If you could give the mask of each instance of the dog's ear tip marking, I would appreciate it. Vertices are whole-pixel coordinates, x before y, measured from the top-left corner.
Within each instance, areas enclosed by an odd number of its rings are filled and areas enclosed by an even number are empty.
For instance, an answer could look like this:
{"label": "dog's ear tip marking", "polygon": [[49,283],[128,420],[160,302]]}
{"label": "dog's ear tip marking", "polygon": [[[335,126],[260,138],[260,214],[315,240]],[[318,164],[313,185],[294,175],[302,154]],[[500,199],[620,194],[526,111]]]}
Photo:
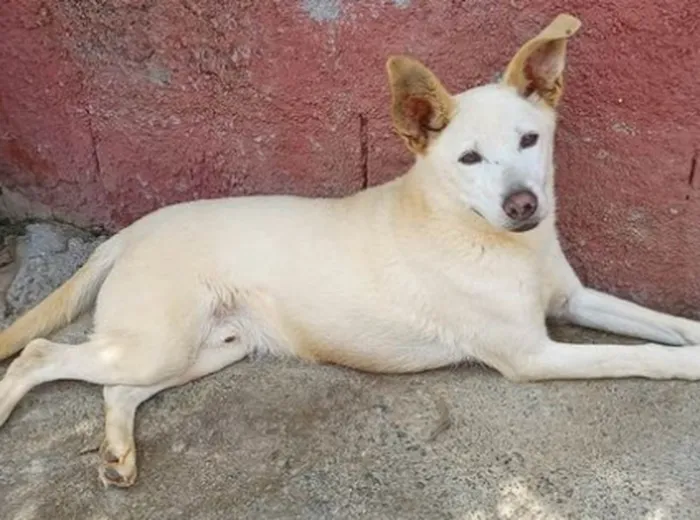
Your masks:
{"label": "dog's ear tip marking", "polygon": [[418,59],[408,55],[392,55],[387,58],[387,66],[392,99],[391,110],[393,122],[397,133],[402,136],[409,148],[416,154],[424,153],[434,134],[445,128],[454,111],[452,98],[436,76]]}
{"label": "dog's ear tip marking", "polygon": [[393,76],[397,76],[401,74],[408,66],[411,60],[408,56],[398,54],[388,56],[386,63],[386,68],[389,74]]}
{"label": "dog's ear tip marking", "polygon": [[571,36],[577,32],[581,28],[582,24],[581,20],[575,16],[568,13],[564,13],[559,15],[558,15],[552,23],[553,24],[558,22],[565,26],[564,32],[565,36]]}
{"label": "dog's ear tip marking", "polygon": [[412,70],[421,70],[426,68],[424,64],[412,56],[401,54],[394,55],[390,55],[386,62],[386,67],[389,73],[398,76]]}
{"label": "dog's ear tip marking", "polygon": [[392,54],[388,56],[387,60],[387,64],[392,65],[399,65],[403,63],[405,63],[411,59],[407,56],[402,54]]}

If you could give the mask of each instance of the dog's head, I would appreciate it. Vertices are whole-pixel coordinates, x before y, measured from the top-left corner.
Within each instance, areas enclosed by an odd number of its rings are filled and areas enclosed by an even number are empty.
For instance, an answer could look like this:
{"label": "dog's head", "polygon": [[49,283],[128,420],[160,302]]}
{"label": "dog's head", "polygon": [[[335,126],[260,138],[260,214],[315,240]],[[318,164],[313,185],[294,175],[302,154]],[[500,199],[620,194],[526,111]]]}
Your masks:
{"label": "dog's head", "polygon": [[454,96],[449,93],[434,74],[419,62],[409,57],[395,56],[388,59],[387,67],[392,93],[392,116],[396,130],[419,159],[429,164],[428,171],[462,204],[497,228],[513,232],[523,232],[534,228],[553,211],[552,189],[553,145],[556,116],[555,110],[562,93],[567,39],[579,29],[581,22],[569,15],[560,15],[538,35],[523,45],[509,63],[502,78],[498,83],[477,87]]}

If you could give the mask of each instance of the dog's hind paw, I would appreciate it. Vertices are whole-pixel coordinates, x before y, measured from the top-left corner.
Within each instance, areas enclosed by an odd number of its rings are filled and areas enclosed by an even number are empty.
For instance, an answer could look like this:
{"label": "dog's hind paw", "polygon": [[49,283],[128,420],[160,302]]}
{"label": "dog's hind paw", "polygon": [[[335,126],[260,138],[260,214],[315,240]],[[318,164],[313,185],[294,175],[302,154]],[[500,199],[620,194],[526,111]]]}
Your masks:
{"label": "dog's hind paw", "polygon": [[110,487],[117,487],[124,488],[131,487],[136,480],[137,472],[134,449],[129,449],[119,458],[114,452],[105,442],[100,449],[101,461],[99,472],[99,477],[105,488]]}

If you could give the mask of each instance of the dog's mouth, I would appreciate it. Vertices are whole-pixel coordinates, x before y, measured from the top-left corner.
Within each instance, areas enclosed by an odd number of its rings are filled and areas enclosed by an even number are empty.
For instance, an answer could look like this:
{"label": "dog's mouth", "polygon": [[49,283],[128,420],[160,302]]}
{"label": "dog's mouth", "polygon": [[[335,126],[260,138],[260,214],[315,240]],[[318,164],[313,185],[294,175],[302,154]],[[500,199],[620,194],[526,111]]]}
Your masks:
{"label": "dog's mouth", "polygon": [[522,233],[533,230],[542,222],[538,219],[532,219],[532,220],[517,224],[509,227],[508,230],[515,233]]}
{"label": "dog's mouth", "polygon": [[483,219],[485,219],[485,218],[481,212],[480,212],[476,209],[472,207],[470,209],[479,217]]}
{"label": "dog's mouth", "polygon": [[[533,230],[541,223],[542,219],[538,218],[533,218],[529,220],[524,222],[506,226],[506,230],[510,232],[517,233],[522,233]],[[478,210],[472,207],[471,206],[471,211],[476,215],[484,220],[488,221],[484,215]]]}

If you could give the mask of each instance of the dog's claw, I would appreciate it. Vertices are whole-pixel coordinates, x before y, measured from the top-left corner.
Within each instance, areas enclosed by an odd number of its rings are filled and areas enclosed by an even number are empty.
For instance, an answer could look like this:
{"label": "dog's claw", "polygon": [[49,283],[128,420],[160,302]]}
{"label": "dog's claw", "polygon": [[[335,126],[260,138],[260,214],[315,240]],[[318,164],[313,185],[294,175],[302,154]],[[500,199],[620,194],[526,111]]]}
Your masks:
{"label": "dog's claw", "polygon": [[137,473],[133,456],[133,451],[127,451],[120,459],[114,452],[105,442],[100,449],[101,459],[101,465],[99,473],[100,479],[105,487],[117,487],[124,488],[132,486],[135,482]]}
{"label": "dog's claw", "polygon": [[105,487],[115,487],[124,488],[132,486],[134,483],[136,475],[134,471],[129,475],[122,475],[117,468],[113,466],[103,466],[100,471],[100,479]]}
{"label": "dog's claw", "polygon": [[119,462],[119,458],[110,451],[106,449],[103,455],[103,459],[106,463],[111,464],[115,464]]}
{"label": "dog's claw", "polygon": [[119,485],[123,484],[125,480],[122,476],[117,470],[112,467],[105,467],[103,471],[103,477],[112,484]]}

